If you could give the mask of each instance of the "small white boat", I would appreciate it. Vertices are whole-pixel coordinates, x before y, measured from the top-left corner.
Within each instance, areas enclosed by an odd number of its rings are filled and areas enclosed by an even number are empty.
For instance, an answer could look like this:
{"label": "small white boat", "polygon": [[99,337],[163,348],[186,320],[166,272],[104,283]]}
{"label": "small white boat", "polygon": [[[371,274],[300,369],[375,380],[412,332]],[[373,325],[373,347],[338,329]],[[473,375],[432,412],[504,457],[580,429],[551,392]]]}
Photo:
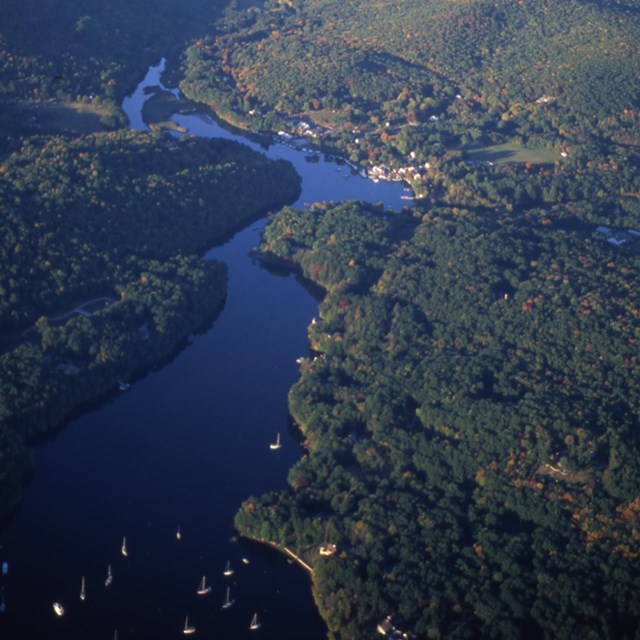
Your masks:
{"label": "small white boat", "polygon": [[256,630],[260,628],[261,624],[258,620],[258,618],[257,613],[254,613],[249,628],[251,630]]}
{"label": "small white boat", "polygon": [[228,577],[233,575],[234,571],[231,567],[231,565],[230,561],[227,561],[227,563],[223,572],[223,575]]}
{"label": "small white boat", "polygon": [[181,528],[179,524],[176,533],[176,538],[178,541],[182,539],[182,538]]}
{"label": "small white boat", "polygon": [[246,565],[248,565],[250,562],[248,558],[243,557],[242,559],[242,563]]}
{"label": "small white boat", "polygon": [[53,605],[53,609],[57,616],[61,617],[64,613],[64,609],[62,605],[58,602],[54,602]]}
{"label": "small white boat", "polygon": [[86,598],[85,579],[85,578],[86,577],[82,576],[81,587],[80,594],[80,598],[83,602]]}
{"label": "small white boat", "polygon": [[211,591],[211,587],[210,586],[206,586],[206,578],[207,577],[203,576],[198,589],[197,590],[197,594],[200,595],[205,595]]}
{"label": "small white boat", "polygon": [[281,448],[280,433],[277,433],[277,435],[276,442],[269,445],[271,450],[276,450],[280,448]]}
{"label": "small white boat", "polygon": [[190,625],[189,626],[188,616],[186,616],[183,630],[183,634],[188,635],[194,634],[196,632],[196,628],[194,626]]}
{"label": "small white boat", "polygon": [[127,557],[128,555],[127,545],[126,541],[126,537],[123,537],[121,548],[121,552],[122,556]]}
{"label": "small white boat", "polygon": [[106,587],[110,586],[113,580],[112,574],[111,565],[108,565],[107,576],[105,582],[105,587]]}
{"label": "small white boat", "polygon": [[231,607],[234,603],[234,602],[235,601],[230,598],[230,587],[227,587],[225,598],[224,603],[223,601],[222,609],[227,609]]}

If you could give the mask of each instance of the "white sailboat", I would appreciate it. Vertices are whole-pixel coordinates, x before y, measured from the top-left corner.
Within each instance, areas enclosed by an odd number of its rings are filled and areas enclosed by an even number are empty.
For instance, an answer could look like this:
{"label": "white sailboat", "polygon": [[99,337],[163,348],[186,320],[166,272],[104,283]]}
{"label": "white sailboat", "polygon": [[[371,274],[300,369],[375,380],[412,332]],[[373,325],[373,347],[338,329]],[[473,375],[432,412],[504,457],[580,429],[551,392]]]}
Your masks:
{"label": "white sailboat", "polygon": [[107,571],[107,576],[105,582],[105,587],[106,587],[110,586],[113,580],[111,566],[109,563]]}
{"label": "white sailboat", "polygon": [[251,630],[256,630],[260,628],[261,624],[258,620],[258,618],[257,613],[254,613],[249,628]]}
{"label": "white sailboat", "polygon": [[127,545],[126,541],[126,537],[123,537],[121,548],[121,552],[122,556],[127,557],[128,555]]}
{"label": "white sailboat", "polygon": [[83,602],[86,598],[85,579],[85,578],[86,577],[82,576],[81,587],[80,594],[80,598]]}
{"label": "white sailboat", "polygon": [[62,605],[58,602],[54,602],[53,605],[53,609],[57,616],[61,617],[64,613],[64,609]]}
{"label": "white sailboat", "polygon": [[223,572],[223,575],[228,577],[233,575],[234,571],[231,567],[231,565],[230,561],[227,561],[227,563]]}
{"label": "white sailboat", "polygon": [[195,626],[189,625],[188,616],[186,616],[183,630],[183,634],[188,635],[194,634],[196,630]]}
{"label": "white sailboat", "polygon": [[176,533],[176,538],[178,541],[181,540],[182,537],[181,528],[179,524]]}
{"label": "white sailboat", "polygon": [[222,606],[222,609],[227,609],[231,607],[234,603],[234,602],[235,601],[230,598],[230,587],[227,587],[225,599]]}
{"label": "white sailboat", "polygon": [[281,448],[280,434],[278,431],[277,435],[276,442],[269,445],[271,450],[276,450],[280,448]]}
{"label": "white sailboat", "polygon": [[206,578],[207,577],[203,576],[198,589],[197,590],[197,594],[200,595],[205,595],[211,591],[211,587],[210,586],[206,586]]}

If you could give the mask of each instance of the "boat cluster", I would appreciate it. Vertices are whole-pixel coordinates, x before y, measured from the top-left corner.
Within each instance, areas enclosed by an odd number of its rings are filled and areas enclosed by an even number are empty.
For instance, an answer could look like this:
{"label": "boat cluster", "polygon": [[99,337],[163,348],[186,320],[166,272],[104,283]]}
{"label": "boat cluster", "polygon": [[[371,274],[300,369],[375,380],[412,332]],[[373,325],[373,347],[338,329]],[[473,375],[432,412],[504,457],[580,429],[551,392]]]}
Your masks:
{"label": "boat cluster", "polygon": [[[203,575],[194,592],[199,596],[205,596],[212,591],[212,587],[207,584],[207,577]],[[227,586],[224,600],[221,606],[223,610],[228,609],[234,605],[235,601],[231,596],[231,587]],[[196,627],[191,624],[187,615],[181,632],[185,635],[190,635],[196,633]],[[62,617],[65,613],[65,608],[61,602],[56,601],[52,603],[53,611],[57,617]],[[112,565],[108,563],[104,586],[108,588],[113,584],[113,576]],[[251,619],[249,626],[249,630],[257,630],[262,626],[256,611]],[[86,584],[85,576],[82,576],[79,597],[81,601],[85,601],[87,597]],[[235,572],[230,561],[227,561],[222,573],[225,578],[233,576]],[[123,537],[120,549],[122,557],[127,558],[129,554],[126,537]],[[176,540],[180,541],[182,537],[181,527],[179,525],[176,532]],[[242,557],[242,564],[249,565],[249,559]],[[114,638],[117,639],[118,634],[117,629],[114,633]],[[2,599],[2,605],[4,605],[4,599]],[[1,608],[0,612],[5,609]]]}
{"label": "boat cluster", "polygon": [[[203,576],[196,591],[197,595],[202,596],[206,595],[211,591],[211,587],[206,584],[206,576]],[[234,605],[235,600],[231,599],[231,591],[230,586],[227,586],[224,600],[222,605],[222,609],[227,609]],[[190,624],[188,616],[186,616],[182,634],[190,635],[196,632],[196,627]],[[249,630],[258,630],[261,626],[256,611],[253,616],[249,625]],[[228,578],[235,574],[230,561],[227,562],[223,571],[223,576]],[[248,558],[242,558],[243,564],[249,564]]]}

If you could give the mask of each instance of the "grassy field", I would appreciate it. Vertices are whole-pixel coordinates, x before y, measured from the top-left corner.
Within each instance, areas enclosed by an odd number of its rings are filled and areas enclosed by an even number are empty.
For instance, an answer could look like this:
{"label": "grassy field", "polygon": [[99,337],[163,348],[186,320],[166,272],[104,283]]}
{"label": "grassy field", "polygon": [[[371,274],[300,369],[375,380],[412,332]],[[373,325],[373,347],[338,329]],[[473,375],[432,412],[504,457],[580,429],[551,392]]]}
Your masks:
{"label": "grassy field", "polygon": [[66,133],[81,134],[113,129],[112,115],[108,108],[94,105],[90,103],[69,102],[54,102],[42,104],[13,103],[2,105],[3,116],[0,120],[0,135],[17,134],[26,135],[39,133],[52,134]]}
{"label": "grassy field", "polygon": [[527,148],[511,143],[496,145],[473,149],[465,150],[468,159],[479,162],[492,162],[496,164],[512,162],[522,163],[527,162],[534,164],[552,163],[560,158],[559,154],[553,150],[542,148]]}

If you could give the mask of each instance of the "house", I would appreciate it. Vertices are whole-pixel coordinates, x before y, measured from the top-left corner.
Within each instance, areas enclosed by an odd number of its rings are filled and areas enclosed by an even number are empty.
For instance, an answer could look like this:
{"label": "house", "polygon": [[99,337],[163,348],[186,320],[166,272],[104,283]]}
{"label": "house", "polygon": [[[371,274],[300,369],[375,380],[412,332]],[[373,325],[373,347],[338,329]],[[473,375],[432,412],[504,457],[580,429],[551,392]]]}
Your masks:
{"label": "house", "polygon": [[326,545],[321,545],[319,549],[319,554],[323,556],[330,556],[336,553],[337,549],[336,545],[334,544],[324,544]]}

